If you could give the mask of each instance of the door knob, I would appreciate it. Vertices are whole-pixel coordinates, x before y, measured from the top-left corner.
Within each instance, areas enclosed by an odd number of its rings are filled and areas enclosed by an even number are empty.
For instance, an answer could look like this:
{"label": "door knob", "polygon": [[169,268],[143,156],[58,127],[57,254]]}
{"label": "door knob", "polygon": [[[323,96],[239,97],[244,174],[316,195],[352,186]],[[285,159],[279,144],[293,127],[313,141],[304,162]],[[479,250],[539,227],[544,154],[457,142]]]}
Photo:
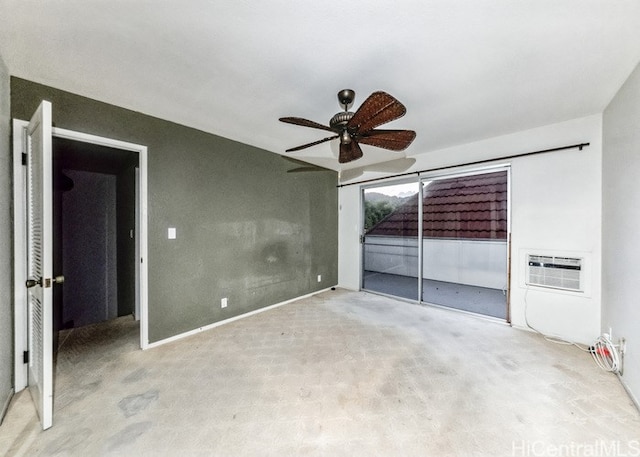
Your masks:
{"label": "door knob", "polygon": [[51,287],[52,284],[60,284],[64,283],[64,279],[65,279],[63,275],[59,275],[51,279],[44,279],[40,278],[39,280],[29,279],[26,282],[26,287],[31,288],[39,285],[46,288]]}
{"label": "door knob", "polygon": [[26,286],[27,288],[31,288],[42,284],[42,278],[38,279],[40,280],[28,279],[26,282]]}
{"label": "door knob", "polygon": [[44,284],[43,286],[44,288],[48,288],[52,286],[54,284],[62,284],[64,281],[64,276],[60,275],[53,278],[48,278],[44,280]]}

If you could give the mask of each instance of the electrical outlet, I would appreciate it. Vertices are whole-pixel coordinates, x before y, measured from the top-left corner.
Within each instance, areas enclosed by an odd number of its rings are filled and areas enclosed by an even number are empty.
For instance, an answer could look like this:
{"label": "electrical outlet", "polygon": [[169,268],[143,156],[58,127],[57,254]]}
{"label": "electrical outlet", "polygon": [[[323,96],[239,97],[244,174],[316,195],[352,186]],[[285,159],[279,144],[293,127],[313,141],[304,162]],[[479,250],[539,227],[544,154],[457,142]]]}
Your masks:
{"label": "electrical outlet", "polygon": [[226,297],[221,299],[221,308],[226,308],[228,304],[228,297],[227,299]]}
{"label": "electrical outlet", "polygon": [[626,340],[625,338],[621,338],[619,344],[619,350],[620,354],[625,354],[626,350]]}
{"label": "electrical outlet", "polygon": [[317,282],[321,282],[322,281],[322,277],[323,276],[319,275],[317,277]]}

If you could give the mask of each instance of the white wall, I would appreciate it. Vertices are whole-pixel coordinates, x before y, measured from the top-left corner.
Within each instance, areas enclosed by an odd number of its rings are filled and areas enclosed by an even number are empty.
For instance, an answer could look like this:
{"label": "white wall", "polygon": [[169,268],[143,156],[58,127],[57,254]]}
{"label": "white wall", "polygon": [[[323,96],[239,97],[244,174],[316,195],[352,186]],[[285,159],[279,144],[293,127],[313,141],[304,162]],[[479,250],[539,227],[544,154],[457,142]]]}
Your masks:
{"label": "white wall", "polygon": [[[525,327],[525,307],[529,322],[545,333],[556,335],[582,343],[591,343],[600,331],[601,173],[602,146],[601,141],[602,115],[595,115],[414,156],[418,160],[411,170],[419,170],[528,152],[585,142],[592,144],[581,151],[576,149],[495,162],[496,165],[511,164],[511,260],[511,319],[514,326]],[[526,288],[523,278],[526,255],[529,251],[554,253],[585,257],[589,264],[588,293],[565,292],[548,289]],[[342,287],[358,290],[360,283],[360,185],[341,187],[339,196],[340,212],[339,235],[339,282]],[[370,173],[360,179],[377,177],[383,175]],[[450,170],[458,172],[469,168]]]}
{"label": "white wall", "polygon": [[622,379],[638,403],[640,399],[640,300],[638,291],[640,240],[640,65],[634,71],[604,112],[603,123],[603,273],[602,277],[603,297],[602,330],[607,331],[612,327],[614,340],[625,336],[627,348]]}
{"label": "white wall", "polygon": [[12,282],[12,236],[13,224],[11,204],[12,198],[11,178],[12,172],[12,164],[10,146],[10,137],[9,76],[7,68],[0,56],[0,260],[0,312],[0,423],[12,393],[13,355]]}

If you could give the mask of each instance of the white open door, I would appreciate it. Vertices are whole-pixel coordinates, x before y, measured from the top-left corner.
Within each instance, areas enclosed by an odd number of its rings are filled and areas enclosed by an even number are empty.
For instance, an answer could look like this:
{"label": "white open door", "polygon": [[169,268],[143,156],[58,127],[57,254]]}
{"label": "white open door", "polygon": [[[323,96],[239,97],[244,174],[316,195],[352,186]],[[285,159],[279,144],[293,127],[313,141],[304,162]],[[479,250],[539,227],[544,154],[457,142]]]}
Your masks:
{"label": "white open door", "polygon": [[[52,287],[55,283],[62,282],[62,277],[53,277],[52,176],[52,137],[62,138],[139,153],[139,172],[137,186],[136,233],[137,251],[137,295],[139,302],[135,317],[140,319],[140,344],[142,349],[149,349],[148,332],[148,274],[146,258],[147,254],[147,150],[145,146],[52,127],[52,108],[50,102],[43,101],[29,123],[14,119],[14,239],[14,277],[15,373],[14,386],[17,392],[29,387],[44,429],[51,427],[53,412],[53,301]],[[28,362],[24,361],[23,354],[28,351]],[[23,152],[27,159],[25,168]]]}
{"label": "white open door", "polygon": [[26,210],[27,222],[27,285],[29,358],[28,365],[29,389],[38,412],[43,430],[52,426],[53,406],[52,380],[53,376],[52,357],[53,305],[52,286],[55,281],[52,276],[52,111],[50,102],[43,101],[31,119],[27,131],[27,206]]}

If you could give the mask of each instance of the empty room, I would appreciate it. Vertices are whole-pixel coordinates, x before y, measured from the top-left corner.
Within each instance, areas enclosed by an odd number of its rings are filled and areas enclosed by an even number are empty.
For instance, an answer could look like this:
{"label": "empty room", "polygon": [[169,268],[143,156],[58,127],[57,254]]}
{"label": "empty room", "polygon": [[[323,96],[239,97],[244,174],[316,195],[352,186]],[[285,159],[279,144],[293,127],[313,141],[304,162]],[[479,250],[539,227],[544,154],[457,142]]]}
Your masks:
{"label": "empty room", "polygon": [[640,3],[631,0],[483,1],[221,2],[10,1],[0,2],[0,453],[9,456],[159,455],[216,456],[640,456],[640,308],[637,290],[640,212]]}

